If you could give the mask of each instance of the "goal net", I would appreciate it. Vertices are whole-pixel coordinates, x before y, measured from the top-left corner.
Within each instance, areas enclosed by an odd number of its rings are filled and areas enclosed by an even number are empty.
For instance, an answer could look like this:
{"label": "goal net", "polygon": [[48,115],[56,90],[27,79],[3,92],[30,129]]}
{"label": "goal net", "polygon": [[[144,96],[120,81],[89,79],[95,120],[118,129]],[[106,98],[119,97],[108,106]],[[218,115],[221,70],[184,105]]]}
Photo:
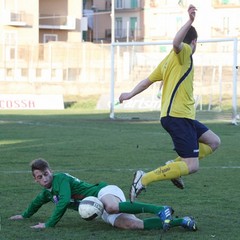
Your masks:
{"label": "goal net", "polygon": [[[153,70],[168,53],[172,47],[172,41],[161,41],[152,43],[142,42],[112,43],[111,49],[111,79],[110,114],[110,118],[115,119],[145,119],[154,120],[159,119],[161,108],[161,92],[159,92],[160,82],[151,85],[148,89],[131,99],[121,104],[118,103],[118,98],[121,93],[130,91],[140,81],[148,77]],[[206,113],[221,113],[217,115],[237,125],[238,115],[237,109],[238,103],[237,90],[239,86],[237,86],[238,68],[237,64],[238,54],[238,38],[229,38],[227,39],[219,39],[199,40],[195,54],[193,55],[194,67],[194,86],[195,106],[198,113],[204,112]]]}

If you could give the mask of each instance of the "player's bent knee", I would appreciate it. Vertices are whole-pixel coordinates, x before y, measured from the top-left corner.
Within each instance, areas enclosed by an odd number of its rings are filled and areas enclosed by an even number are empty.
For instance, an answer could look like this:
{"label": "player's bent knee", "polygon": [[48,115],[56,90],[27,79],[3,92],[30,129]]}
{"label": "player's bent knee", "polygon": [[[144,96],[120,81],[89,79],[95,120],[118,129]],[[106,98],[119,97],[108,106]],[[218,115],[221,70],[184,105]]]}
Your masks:
{"label": "player's bent knee", "polygon": [[114,214],[119,212],[117,207],[114,205],[106,205],[105,207],[105,211],[110,214]]}
{"label": "player's bent knee", "polygon": [[116,227],[123,229],[143,229],[143,221],[135,217],[134,215],[130,214],[122,214],[115,220],[114,225]]}
{"label": "player's bent knee", "polygon": [[213,148],[213,152],[214,151],[220,146],[221,142],[220,138],[217,136],[214,142],[213,146],[212,150]]}
{"label": "player's bent knee", "polygon": [[197,172],[198,170],[198,168],[191,168],[193,169],[189,169],[189,174],[192,174]]}
{"label": "player's bent knee", "polygon": [[193,158],[191,159],[187,159],[185,160],[188,166],[189,174],[191,174],[197,172],[199,169],[199,160],[197,158]]}

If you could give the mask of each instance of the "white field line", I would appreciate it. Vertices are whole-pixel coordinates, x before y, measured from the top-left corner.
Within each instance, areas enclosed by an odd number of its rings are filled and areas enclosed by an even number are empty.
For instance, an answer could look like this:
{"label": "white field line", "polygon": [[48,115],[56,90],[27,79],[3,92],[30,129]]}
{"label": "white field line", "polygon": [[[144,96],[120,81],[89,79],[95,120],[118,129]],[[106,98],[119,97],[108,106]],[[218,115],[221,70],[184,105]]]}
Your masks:
{"label": "white field line", "polygon": [[[83,168],[79,169],[70,169],[54,170],[54,172],[102,172],[106,171],[123,172],[133,172],[137,170],[135,169],[115,169],[117,168],[111,169],[113,168],[105,169],[94,169]],[[212,167],[200,167],[200,170],[205,170],[218,169],[222,170],[229,169],[240,169],[240,166],[214,166]],[[7,174],[27,174],[31,173],[31,171],[23,170],[0,170],[0,173]],[[149,171],[152,169],[148,169],[147,170],[146,168],[141,170],[145,171]]]}

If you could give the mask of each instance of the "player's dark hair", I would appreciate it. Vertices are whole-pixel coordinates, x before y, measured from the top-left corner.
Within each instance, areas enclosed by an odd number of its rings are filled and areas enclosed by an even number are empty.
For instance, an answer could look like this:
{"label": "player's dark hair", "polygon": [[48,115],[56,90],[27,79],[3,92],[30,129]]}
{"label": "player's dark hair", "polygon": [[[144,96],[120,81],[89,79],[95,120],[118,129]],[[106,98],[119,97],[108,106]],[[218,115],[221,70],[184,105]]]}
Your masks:
{"label": "player's dark hair", "polygon": [[46,160],[39,158],[40,159],[36,159],[31,162],[30,165],[32,171],[32,175],[35,169],[36,170],[43,171],[47,169],[50,169],[49,163]]}
{"label": "player's dark hair", "polygon": [[186,35],[183,41],[184,43],[191,44],[191,43],[193,40],[198,38],[198,35],[196,29],[192,26],[191,26]]}

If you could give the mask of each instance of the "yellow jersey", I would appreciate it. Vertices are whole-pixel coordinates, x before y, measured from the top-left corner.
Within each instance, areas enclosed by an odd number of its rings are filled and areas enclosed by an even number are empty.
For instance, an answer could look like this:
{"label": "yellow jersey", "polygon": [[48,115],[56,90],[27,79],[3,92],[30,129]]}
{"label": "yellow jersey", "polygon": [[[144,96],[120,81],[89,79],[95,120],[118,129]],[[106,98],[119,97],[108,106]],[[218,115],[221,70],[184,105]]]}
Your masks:
{"label": "yellow jersey", "polygon": [[161,108],[161,117],[169,116],[183,118],[195,119],[195,112],[193,90],[193,79],[194,73],[192,55],[192,51],[191,47],[187,44],[183,43],[183,47],[181,51],[177,54],[173,50],[167,55],[150,75],[149,80],[153,82],[159,81],[163,81],[162,99]]}

